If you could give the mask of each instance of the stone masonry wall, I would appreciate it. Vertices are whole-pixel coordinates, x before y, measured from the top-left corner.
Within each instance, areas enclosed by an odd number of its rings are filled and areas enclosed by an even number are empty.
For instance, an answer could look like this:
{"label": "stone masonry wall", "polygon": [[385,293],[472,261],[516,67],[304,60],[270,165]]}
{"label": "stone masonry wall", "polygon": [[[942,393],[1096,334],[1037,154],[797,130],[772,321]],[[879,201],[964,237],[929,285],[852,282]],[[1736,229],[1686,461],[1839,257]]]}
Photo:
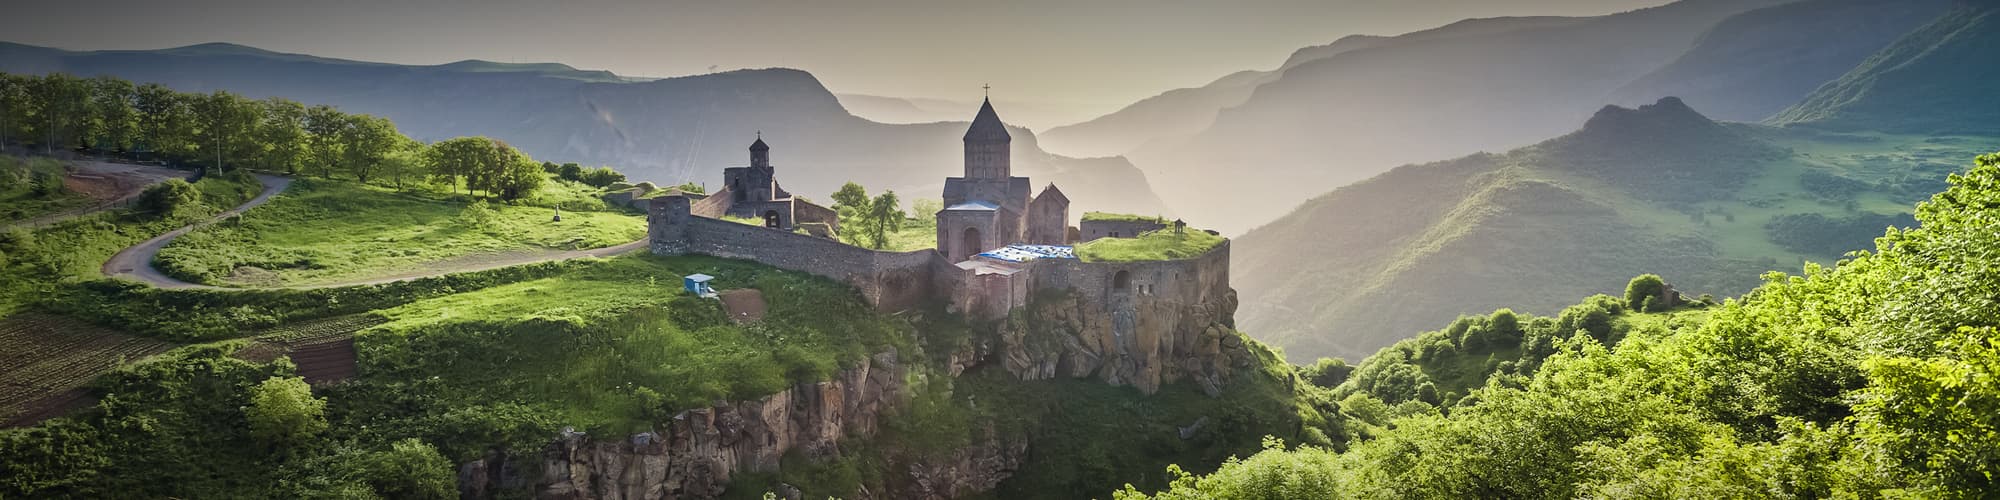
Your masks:
{"label": "stone masonry wall", "polygon": [[897,253],[873,251],[822,238],[691,215],[685,197],[657,197],[649,209],[649,235],[652,253],[667,255],[698,254],[749,260],[779,268],[813,274],[844,282],[856,287],[868,302],[885,311],[899,311],[917,306],[933,296],[935,262],[944,260],[937,252],[930,250]]}
{"label": "stone masonry wall", "polygon": [[1080,225],[1080,237],[1077,243],[1108,237],[1124,237],[1128,238],[1135,237],[1144,232],[1162,229],[1166,227],[1165,223],[1153,221],[1097,220],[1083,220]]}

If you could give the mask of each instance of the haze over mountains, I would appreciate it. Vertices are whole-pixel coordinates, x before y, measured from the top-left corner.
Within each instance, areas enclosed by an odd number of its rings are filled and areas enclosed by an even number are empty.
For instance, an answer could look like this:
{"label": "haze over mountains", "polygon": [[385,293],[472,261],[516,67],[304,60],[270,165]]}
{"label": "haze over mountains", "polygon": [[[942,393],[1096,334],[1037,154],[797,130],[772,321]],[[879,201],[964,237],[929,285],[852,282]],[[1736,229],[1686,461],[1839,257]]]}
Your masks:
{"label": "haze over mountains", "polygon": [[[1909,224],[1906,206],[1941,189],[1945,175],[1963,169],[1963,160],[2000,144],[2000,101],[1990,92],[1991,68],[1971,61],[1994,52],[1996,7],[1959,1],[1933,20],[1912,30],[1772,119],[1774,126],[1714,123],[1681,99],[1669,98],[1635,109],[1604,107],[1574,133],[1502,154],[1477,154],[1446,162],[1405,166],[1313,199],[1297,210],[1238,239],[1237,278],[1244,295],[1244,327],[1287,348],[1294,359],[1333,354],[1356,359],[1413,332],[1440,326],[1459,314],[1480,314],[1503,306],[1544,315],[1584,294],[1617,292],[1627,276],[1657,272],[1686,292],[1732,296],[1749,290],[1761,270],[1796,270],[1804,260],[1830,263],[1849,249],[1866,248],[1885,226]],[[1750,57],[1741,64],[1701,64],[1726,77],[1757,72],[1769,59]],[[1751,53],[1780,53],[1787,37],[1769,37]],[[1761,86],[1738,87],[1737,98],[1769,89]],[[1732,78],[1686,78],[1690,81],[1728,81]],[[1824,0],[1798,6],[1844,3]]]}
{"label": "haze over mountains", "polygon": [[[486,135],[504,140],[539,159],[613,165],[638,181],[719,183],[721,168],[745,163],[748,143],[762,130],[787,190],[822,199],[846,181],[860,182],[872,190],[893,189],[909,198],[934,196],[945,177],[961,170],[959,137],[966,123],[884,124],[855,117],[810,73],[786,69],[747,70],[658,80],[627,79],[602,71],[582,71],[559,64],[513,64],[472,61],[434,66],[407,66],[275,53],[237,45],[211,44],[163,50],[74,52],[0,42],[0,71],[24,73],[65,72],[86,76],[104,74],[196,92],[226,90],[258,98],[273,96],[391,118],[411,136],[431,140],[463,135]],[[1074,159],[1041,152],[1031,131],[1014,128],[1013,156],[1017,174],[1032,176],[1037,183],[1057,183],[1078,200],[1078,210],[1106,210],[1148,213],[1166,212],[1140,171],[1121,159]],[[964,109],[957,120],[969,120],[977,107]]]}
{"label": "haze over mountains", "polygon": [[[1305,52],[1275,73],[1234,75],[1202,89],[1176,91],[1085,124],[1050,130],[1046,135],[1057,150],[1089,155],[1121,150],[1150,175],[1156,189],[1181,213],[1197,213],[1226,231],[1239,232],[1279,216],[1305,197],[1376,174],[1396,165],[1515,147],[1566,132],[1606,103],[1651,102],[1621,91],[1687,56],[1698,41],[1728,42],[1728,36],[1704,37],[1722,21],[1751,10],[1788,3],[1781,0],[1736,1],[1690,0],[1653,8],[1594,18],[1537,18],[1476,20],[1397,37],[1353,38]],[[1805,53],[1811,57],[1782,56],[1826,74],[1839,74],[1890,40],[1884,35],[1825,48],[1810,32],[1827,26],[1880,25],[1874,32],[1912,29],[1942,4],[1875,1],[1825,14],[1834,20],[1774,27],[1799,32],[1772,38],[1777,54]],[[1782,109],[1812,89],[1810,85],[1769,84],[1780,91],[1759,90],[1764,109]],[[1651,77],[1676,90],[1711,84],[1670,73]],[[1220,167],[1235,173],[1221,179],[1210,174]],[[1084,143],[1109,144],[1100,150],[1075,146]]]}

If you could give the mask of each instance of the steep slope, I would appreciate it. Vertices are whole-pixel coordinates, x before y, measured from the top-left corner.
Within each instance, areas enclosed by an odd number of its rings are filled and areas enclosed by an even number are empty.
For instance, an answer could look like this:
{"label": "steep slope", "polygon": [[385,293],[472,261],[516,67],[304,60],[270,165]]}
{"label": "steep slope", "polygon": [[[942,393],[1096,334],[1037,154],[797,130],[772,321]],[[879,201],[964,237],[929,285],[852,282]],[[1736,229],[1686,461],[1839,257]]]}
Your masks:
{"label": "steep slope", "polygon": [[1693,49],[1670,64],[1618,90],[1614,95],[1615,104],[1641,104],[1666,96],[1678,96],[1703,113],[1718,120],[1747,122],[1761,120],[1794,104],[1821,85],[1839,77],[1908,32],[1938,18],[1950,7],[1950,0],[1812,0],[1747,12],[1724,21],[1701,37]]}
{"label": "steep slope", "polygon": [[1240,317],[1245,329],[1285,348],[1295,361],[1330,355],[1357,359],[1412,333],[1443,324],[1458,316],[1508,307],[1527,313],[1550,314],[1581,296],[1617,292],[1632,275],[1658,272],[1686,293],[1732,295],[1749,290],[1762,270],[1795,270],[1802,261],[1832,262],[1848,249],[1862,248],[1886,226],[1907,222],[1907,204],[1936,190],[1945,175],[1961,166],[1939,159],[1965,156],[1993,139],[1820,134],[1710,121],[1676,98],[1635,109],[1605,107],[1575,133],[1502,154],[1480,154],[1444,162],[1403,167],[1315,198],[1289,215],[1236,239],[1235,277],[1245,300]]}
{"label": "steep slope", "polygon": [[[321,58],[217,44],[153,51],[76,52],[0,43],[0,71],[23,73],[64,72],[81,75],[109,74],[138,82],[156,82],[184,91],[226,90],[258,98],[275,96],[391,118],[412,137],[433,140],[463,135],[483,135],[503,139],[539,159],[614,165],[638,181],[719,183],[721,167],[744,163],[747,144],[759,130],[774,147],[774,159],[787,190],[822,199],[846,181],[860,182],[872,189],[895,189],[907,198],[935,195],[945,176],[960,172],[963,122],[896,125],[871,122],[851,115],[819,81],[806,72],[786,69],[749,70],[638,82],[552,64],[507,64],[471,61],[435,66],[408,66]],[[1081,209],[1164,213],[1141,172],[1123,160],[1080,160],[1044,153],[1026,129],[1013,130],[1016,172],[1062,185]],[[961,119],[969,119],[976,108],[966,108]]]}
{"label": "steep slope", "polygon": [[1993,92],[2000,70],[1993,62],[2000,51],[2000,2],[1989,0],[1958,0],[1948,14],[1900,39],[1842,77],[1823,86],[1800,103],[1772,118],[1772,124],[1807,125],[1835,130],[1881,130],[1914,133],[1991,133],[1999,130],[2000,93]]}
{"label": "steep slope", "polygon": [[[1557,25],[1364,48],[1301,64],[1258,88],[1244,104],[1222,111],[1207,130],[1184,140],[1154,142],[1127,155],[1150,173],[1156,189],[1184,213],[1198,213],[1226,232],[1238,232],[1278,216],[1312,194],[1366,178],[1397,164],[1453,157],[1480,151],[1514,147],[1562,133],[1606,102],[1611,92],[1679,56],[1717,22],[1741,12],[1786,2],[1782,0],[1685,0],[1673,4]],[[1214,174],[1221,169],[1233,173],[1224,179]]]}
{"label": "steep slope", "polygon": [[1257,86],[1275,80],[1285,71],[1302,64],[1335,56],[1350,51],[1395,44],[1490,34],[1515,30],[1549,27],[1580,22],[1586,18],[1557,17],[1511,17],[1462,20],[1442,27],[1394,36],[1350,35],[1329,44],[1298,49],[1276,69],[1265,71],[1242,71],[1222,77],[1202,87],[1175,89],[1137,102],[1110,114],[1084,122],[1052,128],[1042,134],[1049,150],[1064,154],[1090,156],[1120,155],[1154,141],[1171,141],[1195,134],[1208,127],[1220,111],[1243,103]]}

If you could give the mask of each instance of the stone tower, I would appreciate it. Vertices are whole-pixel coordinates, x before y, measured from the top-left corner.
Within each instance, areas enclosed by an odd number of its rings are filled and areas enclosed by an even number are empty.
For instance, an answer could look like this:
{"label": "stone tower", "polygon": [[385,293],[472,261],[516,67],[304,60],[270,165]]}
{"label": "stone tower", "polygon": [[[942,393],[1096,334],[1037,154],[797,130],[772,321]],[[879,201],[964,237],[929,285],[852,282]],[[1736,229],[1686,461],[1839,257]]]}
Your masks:
{"label": "stone tower", "polygon": [[751,167],[770,167],[769,156],[770,147],[762,140],[760,132],[757,139],[749,148],[751,156]]}
{"label": "stone tower", "polygon": [[964,164],[964,179],[1008,179],[1011,175],[1010,157],[1011,137],[988,99],[984,102],[963,138],[965,159]]}

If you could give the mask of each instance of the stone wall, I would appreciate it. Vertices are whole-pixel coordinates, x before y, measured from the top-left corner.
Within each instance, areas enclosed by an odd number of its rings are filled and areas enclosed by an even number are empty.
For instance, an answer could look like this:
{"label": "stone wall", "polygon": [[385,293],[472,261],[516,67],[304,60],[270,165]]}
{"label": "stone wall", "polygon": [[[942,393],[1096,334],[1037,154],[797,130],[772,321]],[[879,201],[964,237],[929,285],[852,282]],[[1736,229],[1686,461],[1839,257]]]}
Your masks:
{"label": "stone wall", "polygon": [[1143,220],[1136,221],[1118,220],[1083,220],[1079,227],[1080,237],[1076,243],[1080,243],[1106,237],[1135,237],[1142,233],[1166,228],[1167,224],[1159,221]]}
{"label": "stone wall", "polygon": [[691,215],[688,201],[681,197],[658,197],[649,208],[649,235],[652,253],[666,255],[697,254],[750,260],[774,267],[822,276],[849,284],[858,289],[869,303],[884,311],[900,311],[920,305],[933,296],[935,264],[943,259],[936,251],[927,250],[899,253],[873,251],[822,238]]}

